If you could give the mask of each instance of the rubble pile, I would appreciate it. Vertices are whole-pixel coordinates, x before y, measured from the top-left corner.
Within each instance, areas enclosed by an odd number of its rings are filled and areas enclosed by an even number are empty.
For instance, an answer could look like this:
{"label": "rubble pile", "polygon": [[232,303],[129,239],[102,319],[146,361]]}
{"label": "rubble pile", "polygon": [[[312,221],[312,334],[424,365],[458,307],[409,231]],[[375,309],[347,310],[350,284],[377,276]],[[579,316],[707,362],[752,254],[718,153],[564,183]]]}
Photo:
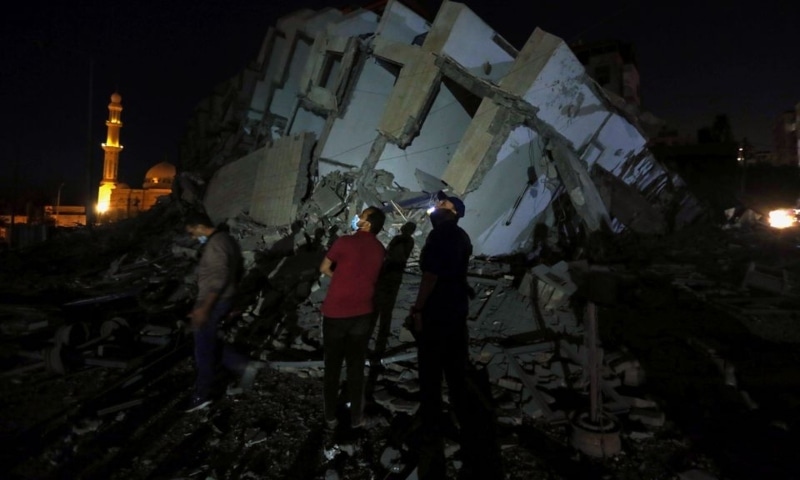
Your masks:
{"label": "rubble pile", "polygon": [[[636,112],[592,81],[563,40],[537,28],[520,51],[511,46],[463,4],[446,1],[430,23],[401,2],[389,0],[381,11],[302,10],[279,20],[268,32],[256,61],[202,102],[189,126],[182,148],[185,171],[178,174],[172,194],[139,218],[77,231],[30,251],[9,253],[1,276],[17,306],[2,308],[3,389],[10,392],[3,417],[3,437],[18,440],[4,462],[10,475],[57,477],[68,472],[89,478],[414,478],[418,456],[418,378],[415,340],[405,323],[420,283],[419,252],[430,227],[426,211],[439,191],[464,198],[467,214],[460,222],[475,246],[467,280],[475,293],[468,318],[472,382],[488,397],[508,478],[707,478],[737,470],[738,444],[711,444],[717,415],[746,412],[753,428],[778,425],[791,437],[797,428],[797,395],[769,396],[781,382],[798,382],[786,368],[772,380],[757,376],[768,361],[793,363],[791,344],[799,342],[796,233],[773,231],[761,223],[710,225],[690,191],[649,152]],[[370,342],[368,411],[376,421],[360,439],[343,434],[332,448],[324,448],[321,412],[322,340],[319,308],[329,285],[318,269],[328,247],[349,229],[350,218],[368,204],[384,208],[388,223],[378,237],[390,252],[398,239],[416,245],[397,280],[380,284],[379,316]],[[250,392],[232,392],[202,418],[175,415],[175,405],[187,394],[192,375],[191,344],[184,321],[196,288],[192,272],[199,248],[180,227],[184,213],[201,208],[239,241],[247,270],[224,335],[248,355],[271,363]],[[588,444],[574,432],[595,414],[611,422],[618,450]],[[456,441],[445,446],[452,475],[462,466]],[[37,410],[21,400],[37,393],[44,408]],[[789,467],[772,461],[772,479]],[[773,418],[759,418],[767,404]]]}

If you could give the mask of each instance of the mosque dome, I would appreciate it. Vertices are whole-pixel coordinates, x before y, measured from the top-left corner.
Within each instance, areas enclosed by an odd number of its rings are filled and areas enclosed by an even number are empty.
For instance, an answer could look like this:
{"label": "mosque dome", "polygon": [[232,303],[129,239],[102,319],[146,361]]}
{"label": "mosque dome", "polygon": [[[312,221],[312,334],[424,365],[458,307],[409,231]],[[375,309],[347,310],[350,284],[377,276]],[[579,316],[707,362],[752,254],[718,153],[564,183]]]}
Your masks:
{"label": "mosque dome", "polygon": [[172,164],[168,162],[160,162],[149,169],[145,175],[144,184],[144,189],[153,188],[165,188],[170,189],[174,178],[176,174],[176,167]]}

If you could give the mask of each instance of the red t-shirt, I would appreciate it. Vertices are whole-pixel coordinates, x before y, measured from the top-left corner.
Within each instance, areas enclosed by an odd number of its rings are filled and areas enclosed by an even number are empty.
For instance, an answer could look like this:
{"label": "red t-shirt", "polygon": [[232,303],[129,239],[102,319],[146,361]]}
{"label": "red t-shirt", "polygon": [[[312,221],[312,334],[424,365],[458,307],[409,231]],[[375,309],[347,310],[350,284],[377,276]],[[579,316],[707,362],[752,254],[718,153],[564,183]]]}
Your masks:
{"label": "red t-shirt", "polygon": [[384,260],[385,250],[381,243],[373,233],[359,231],[354,234],[337,238],[325,256],[335,264],[335,268],[327,294],[321,309],[324,316],[332,318],[342,318],[353,317],[372,313],[374,309],[373,299],[376,283]]}

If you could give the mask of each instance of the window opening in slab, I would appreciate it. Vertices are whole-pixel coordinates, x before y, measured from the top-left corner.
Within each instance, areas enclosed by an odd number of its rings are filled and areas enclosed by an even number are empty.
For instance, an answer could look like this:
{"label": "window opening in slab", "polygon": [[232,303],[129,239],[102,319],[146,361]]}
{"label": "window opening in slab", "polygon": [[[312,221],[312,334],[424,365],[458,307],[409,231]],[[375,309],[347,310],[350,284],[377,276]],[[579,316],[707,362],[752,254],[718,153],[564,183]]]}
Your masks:
{"label": "window opening in slab", "polygon": [[342,54],[327,52],[325,57],[325,61],[320,78],[319,86],[330,90],[334,85],[333,85],[341,70],[341,66],[343,58]]}
{"label": "window opening in slab", "polygon": [[394,76],[396,82],[399,77],[402,67],[402,66],[397,64],[380,59],[375,59],[376,63]]}
{"label": "window opening in slab", "polygon": [[453,95],[462,107],[469,115],[470,117],[474,117],[482,101],[482,98],[474,94],[460,85],[458,83],[447,77],[443,77],[442,83]]}

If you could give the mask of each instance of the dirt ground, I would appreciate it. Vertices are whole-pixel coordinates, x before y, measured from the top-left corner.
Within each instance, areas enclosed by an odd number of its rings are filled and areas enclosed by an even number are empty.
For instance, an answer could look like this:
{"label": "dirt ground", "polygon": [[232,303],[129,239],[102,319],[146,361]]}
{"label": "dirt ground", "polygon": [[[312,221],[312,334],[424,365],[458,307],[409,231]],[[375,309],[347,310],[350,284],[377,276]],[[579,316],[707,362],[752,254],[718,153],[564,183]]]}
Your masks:
{"label": "dirt ground", "polygon": [[[343,429],[335,435],[345,452],[328,461],[322,451],[330,437],[322,426],[322,380],[288,372],[262,371],[251,391],[235,396],[222,395],[210,409],[187,414],[181,411],[195,376],[187,337],[165,346],[149,345],[149,360],[129,369],[86,367],[59,376],[38,367],[12,375],[13,370],[33,360],[21,360],[18,352],[43,341],[34,333],[14,332],[11,317],[27,304],[27,315],[52,315],[71,293],[53,288],[70,275],[22,273],[13,284],[7,271],[4,280],[2,345],[0,349],[0,436],[3,442],[0,477],[11,479],[68,478],[107,479],[407,479],[417,463],[416,418],[371,404],[367,410],[384,421],[358,435]],[[668,276],[642,275],[624,294],[625,302],[599,306],[601,344],[610,351],[625,349],[641,363],[647,379],[638,387],[619,387],[620,393],[656,402],[665,415],[664,426],[651,426],[622,418],[622,454],[603,459],[589,458],[572,447],[569,423],[553,424],[529,418],[518,425],[498,424],[498,440],[507,479],[719,479],[800,478],[796,455],[800,448],[800,374],[796,342],[779,340],[795,338],[800,322],[796,315],[788,323],[746,322],[703,300],[703,291],[690,292]],[[776,241],[767,233],[731,234],[709,229],[664,240],[657,245],[620,245],[632,270],[659,263],[693,265],[693,270],[717,281],[739,282],[748,261],[778,262],[788,270],[797,269],[798,250],[792,237]],[[583,409],[589,402],[584,392],[548,391],[561,404]],[[449,473],[456,479],[461,461],[455,439],[447,441]],[[714,358],[725,361],[722,372]]]}

